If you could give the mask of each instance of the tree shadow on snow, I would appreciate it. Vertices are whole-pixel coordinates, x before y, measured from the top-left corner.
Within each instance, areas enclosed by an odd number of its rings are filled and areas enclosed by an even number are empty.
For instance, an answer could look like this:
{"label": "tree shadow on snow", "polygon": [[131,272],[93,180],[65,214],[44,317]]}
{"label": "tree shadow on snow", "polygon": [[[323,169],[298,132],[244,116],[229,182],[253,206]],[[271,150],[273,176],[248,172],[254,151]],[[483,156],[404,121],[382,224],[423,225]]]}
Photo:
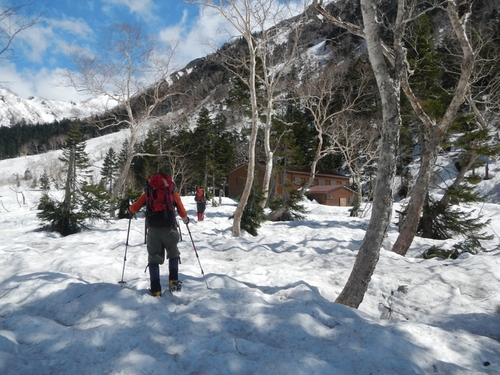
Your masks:
{"label": "tree shadow on snow", "polygon": [[476,313],[462,314],[448,315],[432,324],[448,331],[453,331],[458,329],[467,331],[472,334],[486,337],[500,342],[500,306],[496,306],[496,314]]}
{"label": "tree shadow on snow", "polygon": [[[183,276],[187,289],[177,296],[168,294],[159,298],[150,297],[145,289],[138,289],[139,279],[129,279],[125,286],[104,282],[90,283],[67,274],[52,272],[43,272],[9,277],[0,284],[1,296],[0,373],[47,374],[62,373],[81,374],[140,373],[159,374],[172,373],[187,374],[286,373],[291,375],[308,373],[327,374],[395,373],[414,374],[431,373],[434,368],[450,370],[452,364],[428,361],[419,364],[411,358],[434,358],[428,349],[414,344],[408,339],[395,338],[393,330],[361,312],[329,301],[322,297],[318,289],[303,281],[275,287],[264,286],[219,274],[208,274],[205,278]],[[212,289],[205,288],[205,280]],[[373,360],[381,355],[383,360]]]}

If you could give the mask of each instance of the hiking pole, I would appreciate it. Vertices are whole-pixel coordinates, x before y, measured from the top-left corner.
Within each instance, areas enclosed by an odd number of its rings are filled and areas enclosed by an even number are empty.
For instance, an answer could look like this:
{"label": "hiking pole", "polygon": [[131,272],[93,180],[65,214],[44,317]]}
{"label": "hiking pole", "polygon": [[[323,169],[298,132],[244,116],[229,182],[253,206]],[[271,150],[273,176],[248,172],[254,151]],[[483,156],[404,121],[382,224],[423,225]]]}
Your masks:
{"label": "hiking pole", "polygon": [[131,222],[132,216],[132,214],[129,219],[127,235],[125,251],[124,258],[123,266],[122,275],[121,281],[117,282],[121,285],[122,285],[127,282],[123,280],[125,267],[126,258],[128,245],[130,229]]}
{"label": "hiking pole", "polygon": [[201,263],[196,249],[190,230],[188,224],[186,224],[186,225],[189,235],[190,236],[194,251],[198,260],[199,265],[201,270],[202,275],[206,285],[207,289],[211,289],[208,285],[206,280],[204,272],[202,268]]}

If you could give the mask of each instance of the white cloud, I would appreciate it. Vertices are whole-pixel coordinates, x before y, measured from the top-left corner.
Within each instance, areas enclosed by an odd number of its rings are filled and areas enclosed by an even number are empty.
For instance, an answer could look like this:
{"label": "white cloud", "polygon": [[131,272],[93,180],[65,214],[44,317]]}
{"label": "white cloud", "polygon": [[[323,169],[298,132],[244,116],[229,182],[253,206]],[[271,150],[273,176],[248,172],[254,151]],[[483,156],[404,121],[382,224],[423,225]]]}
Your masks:
{"label": "white cloud", "polygon": [[59,20],[52,19],[47,21],[52,28],[56,28],[73,35],[83,39],[89,39],[93,37],[94,33],[92,29],[88,24],[88,23],[81,19],[67,18]]}
{"label": "white cloud", "polygon": [[175,25],[162,29],[159,34],[161,40],[168,42],[175,41],[179,43],[177,52],[175,58],[179,63],[184,65],[195,59],[209,54],[215,52],[216,48],[228,40],[228,35],[220,32],[228,26],[227,21],[218,13],[213,11],[209,12],[200,8],[197,16],[191,19],[187,10],[184,10],[182,19]]}
{"label": "white cloud", "polygon": [[66,54],[70,45],[75,44],[81,44],[82,40],[90,40],[94,37],[94,32],[84,20],[67,18],[62,20],[47,19],[43,24],[39,24],[27,29],[22,33],[20,33],[15,42],[24,52],[23,56],[32,62],[41,62],[47,59],[47,53],[49,57],[61,53]]}
{"label": "white cloud", "polygon": [[[161,30],[159,34],[162,41],[175,41],[179,42],[178,51],[175,58],[183,65],[197,58],[205,56],[214,52],[223,44],[239,34],[224,16],[219,12],[211,8],[199,6],[197,17],[189,17],[188,11],[184,10],[182,19],[176,24]],[[274,20],[270,19],[266,27],[297,14],[303,11],[305,3],[310,3],[310,0],[300,0],[290,2],[290,9],[283,13],[283,4],[277,1],[272,4],[273,8],[268,10],[268,16],[277,12],[278,19]]]}
{"label": "white cloud", "polygon": [[[0,84],[9,88],[23,97],[34,95],[56,100],[81,100],[80,96],[73,90],[68,88],[62,88],[59,84],[60,74],[69,50],[76,46],[85,49],[91,49],[94,41],[98,33],[84,19],[77,17],[64,17],[60,19],[45,19],[43,23],[36,25],[19,35],[19,43],[16,39],[19,57],[24,54],[24,61],[39,64],[44,63],[45,67],[38,71],[30,70],[34,65],[24,64],[24,68],[15,68],[16,61],[3,61],[0,65],[0,80],[10,82],[10,86],[1,82]],[[163,42],[178,44],[173,63],[176,67],[181,68],[191,61],[215,52],[217,48],[234,36],[238,35],[223,16],[217,11],[199,6],[187,4],[178,22],[157,32]],[[113,16],[117,16],[117,6],[145,19],[159,19],[155,8],[159,5],[150,0],[102,0],[100,9],[107,7]],[[294,3],[296,7],[295,13],[302,9],[304,0]],[[94,2],[87,2],[87,5],[95,6]]]}
{"label": "white cloud", "polygon": [[36,25],[26,30],[21,34],[19,34],[19,41],[18,45],[23,49],[25,57],[34,62],[38,62],[42,61],[44,54],[52,43],[55,38],[53,32],[51,28],[43,27],[39,25]]}
{"label": "white cloud", "polygon": [[28,98],[31,96],[36,96],[47,99],[63,101],[82,101],[89,98],[81,95],[73,87],[65,87],[62,85],[63,69],[55,69],[53,70],[43,69],[35,71],[26,69],[19,72],[13,63],[0,64],[0,77],[3,77],[0,83],[3,87],[10,89],[23,98]]}
{"label": "white cloud", "polygon": [[[145,19],[150,19],[154,17],[154,2],[151,0],[104,0],[103,3],[110,5],[114,5],[127,7],[130,13],[136,14]],[[108,9],[110,7],[105,7]]]}
{"label": "white cloud", "polygon": [[5,87],[11,90],[22,97],[27,98],[33,95],[32,90],[32,82],[29,77],[26,76],[17,71],[14,63],[8,62],[0,65],[0,77],[2,77],[0,84]]}

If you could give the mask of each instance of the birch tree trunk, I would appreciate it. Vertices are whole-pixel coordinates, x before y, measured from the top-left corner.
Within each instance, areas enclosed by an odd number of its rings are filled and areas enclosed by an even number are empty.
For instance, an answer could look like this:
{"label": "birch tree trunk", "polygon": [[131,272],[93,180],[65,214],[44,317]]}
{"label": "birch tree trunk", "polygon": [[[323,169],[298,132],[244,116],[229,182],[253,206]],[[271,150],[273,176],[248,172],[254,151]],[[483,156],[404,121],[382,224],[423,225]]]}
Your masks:
{"label": "birch tree trunk", "polygon": [[[258,114],[256,88],[255,78],[256,58],[251,41],[247,39],[249,45],[250,55],[250,60],[249,64],[250,70],[250,74],[248,84],[250,90],[251,110],[252,114],[251,125],[251,133],[249,141],[248,156],[247,175],[244,189],[241,197],[234,214],[232,233],[234,237],[239,237],[241,234],[241,221],[244,209],[246,206],[253,185],[255,169],[255,152],[258,130]],[[250,28],[247,33],[251,34]]]}
{"label": "birch tree trunk", "polygon": [[443,137],[455,118],[460,106],[464,102],[473,68],[474,58],[473,51],[466,33],[466,24],[471,12],[465,12],[460,18],[456,1],[449,0],[446,6],[446,13],[462,50],[462,57],[461,74],[452,99],[443,117],[439,123],[435,123],[425,112],[414,95],[408,82],[408,77],[405,73],[403,80],[403,89],[416,114],[428,129],[428,142],[423,149],[419,173],[412,191],[405,218],[400,229],[400,233],[393,246],[392,252],[405,256],[416,234],[425,199],[440,149]]}
{"label": "birch tree trunk", "polygon": [[369,59],[372,66],[381,98],[383,119],[382,132],[382,143],[378,160],[377,181],[375,186],[372,213],[368,227],[353,268],[346,284],[337,298],[336,302],[355,308],[359,307],[365,294],[379,258],[380,249],[392,216],[393,198],[392,188],[396,167],[396,158],[401,121],[400,112],[400,79],[403,51],[400,43],[403,31],[402,17],[405,9],[405,0],[398,0],[398,12],[394,32],[395,61],[394,76],[391,78],[389,67],[384,56],[377,19],[377,6],[375,0],[361,0],[361,7],[363,19],[365,40],[367,44]]}
{"label": "birch tree trunk", "polygon": [[250,0],[244,0],[240,1],[232,0],[217,0],[213,1],[201,0],[184,0],[186,3],[199,4],[215,10],[221,14],[241,36],[246,41],[248,48],[248,58],[235,64],[235,74],[242,65],[247,69],[248,76],[244,76],[239,73],[239,78],[246,83],[250,93],[251,115],[251,132],[249,140],[247,172],[245,184],[241,197],[233,216],[233,228],[232,233],[234,237],[239,237],[241,233],[241,221],[244,209],[248,201],[254,180],[255,166],[255,151],[258,131],[259,117],[257,99],[256,72],[256,65],[258,44],[256,44],[253,34],[253,22],[252,18],[254,14]]}

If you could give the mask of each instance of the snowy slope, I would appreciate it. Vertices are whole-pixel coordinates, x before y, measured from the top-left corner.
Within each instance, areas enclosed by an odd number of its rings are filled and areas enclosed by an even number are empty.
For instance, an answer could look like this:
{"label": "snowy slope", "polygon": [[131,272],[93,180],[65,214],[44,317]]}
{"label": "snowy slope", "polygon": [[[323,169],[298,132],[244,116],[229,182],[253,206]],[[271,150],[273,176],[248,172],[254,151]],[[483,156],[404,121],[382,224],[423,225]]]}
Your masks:
{"label": "snowy slope", "polygon": [[[128,220],[117,220],[109,224],[97,223],[93,230],[66,237],[36,231],[39,223],[33,210],[39,193],[26,190],[27,206],[17,208],[11,192],[1,189],[0,194],[10,211],[0,210],[0,268],[0,373],[21,375],[42,374],[228,374],[344,375],[375,374],[444,374],[453,375],[500,373],[500,322],[499,309],[500,251],[448,261],[418,259],[415,255],[430,242],[418,241],[406,259],[383,249],[369,289],[358,311],[333,302],[346,281],[363,237],[367,219],[350,219],[347,208],[319,206],[307,202],[310,212],[304,222],[265,223],[256,237],[232,238],[230,215],[234,212],[235,202],[225,198],[220,207],[208,207],[205,221],[188,225],[194,242],[182,224],[180,276],[184,283],[184,290],[178,295],[155,298],[148,295],[147,255],[144,243],[144,218],[132,220],[128,245],[126,244]],[[194,197],[182,197],[189,215],[195,217]],[[161,268],[163,286],[168,280],[167,266]],[[498,213],[498,206],[487,206],[487,215]],[[390,241],[396,237],[395,229],[391,227]]]}
{"label": "snowy slope", "polygon": [[[457,260],[423,259],[418,256],[431,245],[450,247],[458,238],[442,241],[416,238],[405,258],[389,251],[398,234],[396,226],[391,225],[368,290],[358,311],[334,302],[348,279],[370,217],[351,218],[347,207],[330,207],[304,202],[309,212],[303,222],[264,222],[256,238],[245,234],[238,238],[231,237],[231,217],[237,203],[227,198],[216,208],[208,204],[205,221],[182,225],[180,277],[185,284],[181,294],[153,298],[148,293],[147,255],[144,243],[144,217],[95,223],[92,230],[66,237],[39,231],[36,207],[41,191],[27,187],[31,182],[22,180],[20,188],[15,186],[13,176],[22,173],[29,166],[40,168],[58,158],[56,153],[0,161],[0,369],[0,373],[21,375],[46,374],[100,375],[104,374],[303,375],[434,374],[459,375],[500,373],[500,205],[498,201],[470,206],[492,222],[486,229],[495,238],[483,244],[490,252],[460,256]],[[117,133],[89,141],[87,149],[97,169],[109,146],[120,141],[126,133]],[[479,185],[482,192],[500,185],[500,173]],[[191,218],[197,217],[193,196],[183,196],[183,201]],[[161,266],[162,285],[168,282],[168,267]]]}

